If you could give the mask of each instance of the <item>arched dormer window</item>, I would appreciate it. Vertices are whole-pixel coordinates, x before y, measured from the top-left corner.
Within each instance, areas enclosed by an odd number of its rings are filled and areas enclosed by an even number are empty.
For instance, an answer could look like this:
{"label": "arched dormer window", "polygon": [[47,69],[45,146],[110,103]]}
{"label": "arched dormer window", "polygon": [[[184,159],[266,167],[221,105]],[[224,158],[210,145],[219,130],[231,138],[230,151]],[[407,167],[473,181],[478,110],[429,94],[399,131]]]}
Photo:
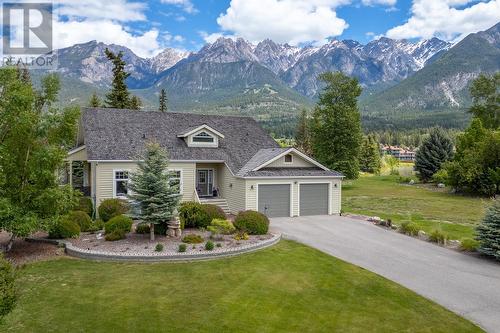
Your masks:
{"label": "arched dormer window", "polygon": [[193,142],[198,143],[214,143],[215,139],[214,137],[207,133],[207,132],[204,131],[197,134],[192,137]]}

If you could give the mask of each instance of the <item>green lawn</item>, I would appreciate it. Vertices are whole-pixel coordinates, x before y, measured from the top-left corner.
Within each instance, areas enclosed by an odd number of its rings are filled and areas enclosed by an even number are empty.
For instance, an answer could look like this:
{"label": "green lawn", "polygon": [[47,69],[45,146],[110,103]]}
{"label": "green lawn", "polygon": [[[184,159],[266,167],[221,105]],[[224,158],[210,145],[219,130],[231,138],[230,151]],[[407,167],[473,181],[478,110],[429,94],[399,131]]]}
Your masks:
{"label": "green lawn", "polygon": [[367,215],[375,215],[386,219],[391,218],[395,223],[399,224],[405,221],[412,221],[418,224],[422,230],[428,232],[436,228],[441,229],[449,235],[451,239],[460,239],[466,237],[474,237],[474,227],[483,217],[485,208],[490,203],[489,199],[472,197],[452,194],[442,191],[434,190],[417,185],[407,185],[398,183],[398,176],[362,176],[358,180],[345,182],[342,193],[343,197],[342,207],[344,212],[348,212]]}
{"label": "green lawn", "polygon": [[19,280],[20,298],[17,306],[0,325],[0,332],[260,332],[481,332],[478,327],[434,303],[386,279],[310,248],[290,241],[283,241],[274,247],[254,253],[233,258],[201,262],[144,264],[95,262],[66,258],[31,264],[22,269]]}

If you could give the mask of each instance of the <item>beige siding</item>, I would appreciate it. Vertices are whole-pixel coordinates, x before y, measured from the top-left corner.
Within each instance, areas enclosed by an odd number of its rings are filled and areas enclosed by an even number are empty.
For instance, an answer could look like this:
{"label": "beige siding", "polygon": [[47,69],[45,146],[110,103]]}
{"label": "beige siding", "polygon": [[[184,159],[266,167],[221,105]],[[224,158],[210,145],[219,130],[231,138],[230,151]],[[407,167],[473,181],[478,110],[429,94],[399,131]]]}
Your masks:
{"label": "beige siding", "polygon": [[[321,178],[312,178],[308,179],[306,178],[296,179],[293,178],[289,179],[247,179],[245,188],[246,190],[246,210],[258,210],[258,184],[291,184],[292,194],[291,192],[292,202],[291,207],[292,209],[291,216],[299,216],[299,202],[300,198],[299,191],[299,183],[326,183],[330,184],[330,197],[329,208],[330,214],[339,214],[341,207],[341,179]],[[334,187],[336,183],[338,187]]]}
{"label": "beige siding", "polygon": [[86,148],[85,148],[81,150],[68,156],[66,159],[68,161],[86,161],[88,160],[87,156],[87,152]]}
{"label": "beige siding", "polygon": [[[96,187],[95,192],[97,204],[98,205],[105,199],[113,198],[113,182],[114,176],[113,171],[118,170],[125,170],[133,172],[137,170],[137,163],[133,162],[101,162],[95,164],[96,176]],[[191,201],[193,198],[195,187],[195,163],[173,163],[175,162],[169,164],[169,169],[182,171],[182,192],[183,194],[182,201]]]}
{"label": "beige siding", "polygon": [[231,171],[223,164],[219,164],[218,172],[218,186],[220,190],[220,196],[227,200],[228,205],[233,213],[245,210],[245,180],[232,176]]}
{"label": "beige siding", "polygon": [[280,158],[266,166],[267,167],[311,167],[315,166],[315,165],[299,156],[296,154],[292,153],[293,157],[292,163],[285,163],[285,156],[280,157]]}

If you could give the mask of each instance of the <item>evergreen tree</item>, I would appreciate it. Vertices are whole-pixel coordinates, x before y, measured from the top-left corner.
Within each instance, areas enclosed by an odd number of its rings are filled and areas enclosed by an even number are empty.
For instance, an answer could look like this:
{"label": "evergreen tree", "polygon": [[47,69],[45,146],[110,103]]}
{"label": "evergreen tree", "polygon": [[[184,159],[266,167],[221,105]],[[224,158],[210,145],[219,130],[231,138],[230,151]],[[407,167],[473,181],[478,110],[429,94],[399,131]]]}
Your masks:
{"label": "evergreen tree", "polygon": [[140,110],[140,109],[142,106],[142,102],[140,98],[134,95],[134,96],[131,97],[129,105],[129,109],[136,110]]}
{"label": "evergreen tree", "polygon": [[125,109],[130,107],[130,96],[129,92],[127,88],[126,81],[130,74],[125,71],[125,67],[126,63],[122,58],[124,53],[120,51],[117,55],[114,53],[107,48],[106,47],[105,53],[107,57],[113,64],[113,74],[112,87],[111,91],[106,96],[106,103],[107,107]]}
{"label": "evergreen tree", "polygon": [[419,178],[423,181],[427,181],[431,180],[433,175],[439,170],[444,162],[451,160],[453,153],[453,144],[451,140],[441,128],[434,128],[429,135],[422,143],[417,151],[415,159],[415,169],[418,173]]}
{"label": "evergreen tree", "polygon": [[500,261],[500,200],[495,200],[494,204],[488,209],[481,223],[477,228],[477,238],[480,243],[478,251],[483,254],[489,256],[493,257]]}
{"label": "evergreen tree", "polygon": [[57,173],[63,167],[67,149],[73,145],[76,133],[79,110],[76,106],[62,109],[52,106],[56,101],[59,88],[58,76],[52,74],[42,78],[41,90],[37,90],[19,74],[18,69],[5,65],[0,72],[0,147],[0,229],[12,235],[7,249],[9,249],[15,237],[25,237],[35,231],[50,228],[53,223],[77,203],[78,197],[70,186],[60,186]]}
{"label": "evergreen tree", "polygon": [[161,89],[159,99],[159,111],[162,112],[167,112],[168,107],[167,106],[168,99],[167,96],[166,91],[165,89]]}
{"label": "evergreen tree", "polygon": [[313,118],[313,125],[311,130],[312,146],[313,154],[321,163],[334,170],[342,172],[347,178],[354,179],[359,176],[359,156],[361,140],[362,137],[360,115],[357,104],[357,99],[360,95],[362,90],[356,78],[351,78],[339,72],[334,73],[328,72],[319,76],[320,80],[327,84],[319,97],[319,101],[314,111]]}
{"label": "evergreen tree", "polygon": [[379,174],[381,169],[381,159],[379,145],[375,139],[374,135],[368,135],[363,138],[363,140],[360,151],[359,164],[360,162],[360,168],[362,171],[377,174]]}
{"label": "evergreen tree", "polygon": [[168,160],[167,153],[156,143],[147,143],[144,161],[139,163],[139,170],[131,175],[131,183],[128,185],[131,191],[130,198],[138,202],[141,209],[140,218],[145,222],[150,224],[150,234],[151,240],[154,240],[154,225],[168,222],[172,216],[174,211],[179,206],[180,197],[178,185],[172,185],[170,173],[168,171]]}
{"label": "evergreen tree", "polygon": [[101,101],[99,97],[96,92],[92,92],[94,93],[92,94],[88,104],[89,107],[95,107],[97,108],[101,106]]}
{"label": "evergreen tree", "polygon": [[310,124],[310,121],[308,117],[307,110],[303,109],[299,117],[297,126],[295,134],[295,147],[301,151],[309,155],[312,153],[311,148]]}
{"label": "evergreen tree", "polygon": [[470,92],[473,100],[473,104],[470,109],[469,112],[481,120],[484,127],[490,129],[498,129],[500,126],[500,71],[490,76],[482,74],[472,82]]}

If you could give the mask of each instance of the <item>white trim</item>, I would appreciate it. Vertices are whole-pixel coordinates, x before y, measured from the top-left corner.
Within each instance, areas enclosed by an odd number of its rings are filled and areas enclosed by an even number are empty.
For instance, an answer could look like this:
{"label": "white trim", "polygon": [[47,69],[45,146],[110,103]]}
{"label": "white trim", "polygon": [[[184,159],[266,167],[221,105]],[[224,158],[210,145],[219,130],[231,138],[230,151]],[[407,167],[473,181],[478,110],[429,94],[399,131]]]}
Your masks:
{"label": "white trim", "polygon": [[213,133],[222,138],[226,138],[225,137],[223,134],[216,130],[206,124],[204,124],[188,132],[181,134],[177,135],[177,137],[184,138],[196,132],[201,129],[205,129]]}
{"label": "white trim", "polygon": [[251,179],[303,179],[312,178],[310,179],[319,178],[341,179],[345,177],[346,176],[247,176],[245,177],[238,177],[236,178]]}
{"label": "white trim", "polygon": [[86,145],[82,145],[82,146],[75,148],[71,150],[67,153],[67,155],[71,155],[76,153],[80,151],[85,149],[86,147]]}
{"label": "white trim", "polygon": [[[198,177],[198,171],[212,171],[212,192],[213,194],[213,190],[216,186],[215,187],[216,181],[216,169],[214,168],[208,168],[203,167],[199,168],[195,168],[195,191],[197,191]],[[207,191],[208,189],[208,182],[209,174],[207,174]],[[206,195],[210,197],[210,193]]]}
{"label": "white trim", "polygon": [[[207,133],[208,131],[202,129],[187,137],[187,143],[188,147],[201,147],[214,148],[218,148],[219,144],[219,137],[215,136],[212,134]],[[193,140],[195,136],[203,132],[204,132],[208,134],[214,140],[211,142],[196,142]]]}
{"label": "white trim", "polygon": [[300,186],[303,184],[327,184],[328,186],[328,196],[327,200],[328,206],[328,215],[332,215],[332,202],[333,198],[332,191],[333,185],[332,187],[332,182],[316,181],[312,181],[314,182],[298,182],[298,193],[297,197],[298,201],[297,200],[298,206],[298,215],[296,216],[301,216],[300,211]]}
{"label": "white trim", "polygon": [[125,196],[117,196],[116,191],[116,172],[128,172],[129,177],[127,181],[127,183],[130,182],[130,176],[131,170],[129,169],[113,169],[112,179],[113,185],[113,190],[112,194],[113,198],[125,199],[129,199]]}
{"label": "white trim", "polygon": [[266,185],[289,185],[290,187],[290,197],[289,206],[290,208],[289,217],[293,217],[293,182],[282,182],[280,183],[257,183],[256,186],[256,211],[259,212],[259,186],[261,185],[265,186]]}
{"label": "white trim", "polygon": [[275,157],[260,165],[253,169],[251,170],[253,171],[257,171],[266,166],[277,160],[283,156],[292,152],[298,155],[307,161],[319,167],[324,170],[328,171],[331,170],[324,166],[320,163],[294,148],[290,148]]}

